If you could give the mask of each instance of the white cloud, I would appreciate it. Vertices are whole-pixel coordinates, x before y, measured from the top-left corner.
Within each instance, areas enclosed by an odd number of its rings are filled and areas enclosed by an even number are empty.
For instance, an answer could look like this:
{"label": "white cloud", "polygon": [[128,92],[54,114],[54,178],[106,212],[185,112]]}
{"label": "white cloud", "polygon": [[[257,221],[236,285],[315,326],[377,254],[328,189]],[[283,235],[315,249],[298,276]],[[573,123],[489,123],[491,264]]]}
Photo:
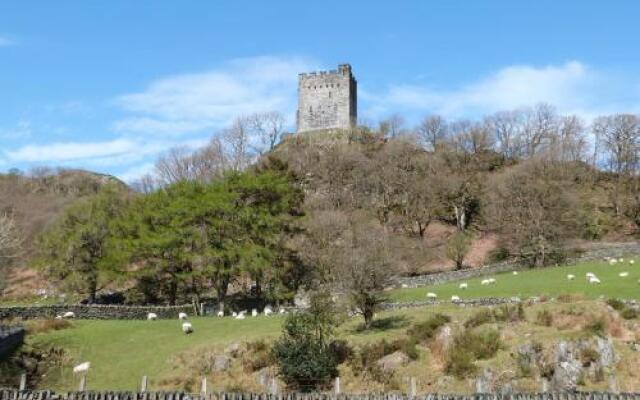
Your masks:
{"label": "white cloud", "polygon": [[19,121],[14,127],[5,129],[0,129],[0,139],[12,140],[25,139],[31,137],[32,133],[32,125],[30,121],[24,119]]}
{"label": "white cloud", "polygon": [[76,142],[42,144],[44,145],[27,145],[14,150],[6,151],[7,159],[18,162],[58,162],[79,160],[103,157],[111,157],[118,156],[136,151],[138,147],[134,141],[122,138],[119,138],[111,141],[82,143]]}
{"label": "white cloud", "polygon": [[6,47],[13,46],[17,44],[16,41],[4,36],[0,36],[0,47]]}
{"label": "white cloud", "polygon": [[522,65],[509,66],[477,81],[452,89],[438,89],[421,85],[396,84],[391,86],[382,94],[364,92],[362,97],[367,105],[363,113],[378,117],[399,110],[405,114],[418,113],[437,113],[449,117],[475,117],[492,112],[528,106],[543,102],[556,106],[561,113],[574,113],[589,119],[598,114],[613,112],[634,112],[639,110],[640,103],[636,102],[631,103],[620,100],[628,98],[628,83],[622,83],[617,79],[577,61],[572,61],[559,65],[541,67]]}
{"label": "white cloud", "polygon": [[122,95],[115,99],[115,103],[130,115],[115,122],[112,127],[118,132],[129,132],[175,134],[214,129],[227,125],[233,118],[239,115],[263,111],[277,110],[290,115],[295,111],[297,81],[298,73],[312,69],[312,63],[306,59],[295,57],[254,57],[230,61],[218,68],[200,73],[186,74],[163,78],[151,83],[144,91]]}

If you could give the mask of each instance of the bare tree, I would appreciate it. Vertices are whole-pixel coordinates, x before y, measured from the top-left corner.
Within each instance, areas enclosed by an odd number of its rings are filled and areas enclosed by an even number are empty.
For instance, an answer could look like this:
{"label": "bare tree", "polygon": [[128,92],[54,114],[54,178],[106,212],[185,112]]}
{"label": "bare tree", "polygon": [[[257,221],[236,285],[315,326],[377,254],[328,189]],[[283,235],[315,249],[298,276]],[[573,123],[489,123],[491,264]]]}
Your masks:
{"label": "bare tree", "polygon": [[531,158],[535,155],[547,150],[558,128],[558,117],[555,108],[549,104],[541,103],[530,109],[525,112],[525,117],[524,126],[522,132],[522,137],[524,148],[524,154],[527,158]]}
{"label": "bare tree", "polygon": [[251,128],[249,119],[246,117],[239,117],[235,119],[230,127],[223,130],[221,138],[225,151],[229,158],[229,166],[232,170],[239,171],[246,168],[254,157],[252,153],[250,144],[251,136]]}
{"label": "bare tree", "polygon": [[[2,279],[4,274],[4,268],[10,265],[13,259],[17,256],[21,246],[21,238],[18,232],[18,229],[12,216],[7,214],[0,214],[0,279]],[[0,289],[4,286],[0,285]]]}
{"label": "bare tree", "polygon": [[405,119],[399,113],[394,113],[388,118],[382,121],[380,121],[379,128],[380,133],[384,136],[392,138],[396,138],[405,132]]}
{"label": "bare tree", "polygon": [[417,129],[417,133],[422,142],[424,143],[427,148],[433,151],[437,151],[439,146],[446,138],[448,131],[448,125],[445,119],[438,115],[432,115],[423,119]]}
{"label": "bare tree", "polygon": [[512,158],[520,157],[522,144],[521,139],[523,123],[523,112],[516,110],[512,111],[505,111],[496,113],[485,118],[485,125],[495,139],[498,151],[507,157]]}
{"label": "bare tree", "polygon": [[280,141],[284,132],[285,119],[283,115],[275,111],[270,112],[257,113],[247,117],[252,130],[254,131],[260,141],[263,148],[257,151],[261,154],[266,151],[271,151]]}

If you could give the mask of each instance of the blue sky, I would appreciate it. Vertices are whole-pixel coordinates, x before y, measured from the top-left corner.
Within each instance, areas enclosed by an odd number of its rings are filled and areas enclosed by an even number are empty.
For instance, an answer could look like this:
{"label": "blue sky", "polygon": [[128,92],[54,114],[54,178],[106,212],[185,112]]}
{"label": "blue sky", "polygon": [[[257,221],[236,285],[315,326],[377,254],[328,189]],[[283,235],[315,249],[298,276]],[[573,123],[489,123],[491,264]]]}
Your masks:
{"label": "blue sky", "polygon": [[473,117],[500,110],[520,107],[543,101],[555,104],[562,113],[575,113],[586,119],[611,112],[640,112],[640,51],[638,46],[640,3],[636,1],[363,1],[188,1],[22,1],[0,3],[0,171],[46,165],[86,168],[130,180],[150,170],[156,157],[171,146],[200,146],[238,114],[277,109],[288,116],[293,127],[298,71],[335,68],[338,63],[351,62],[359,83],[359,115],[371,123],[398,111],[413,124],[426,114],[439,113],[451,118]]}

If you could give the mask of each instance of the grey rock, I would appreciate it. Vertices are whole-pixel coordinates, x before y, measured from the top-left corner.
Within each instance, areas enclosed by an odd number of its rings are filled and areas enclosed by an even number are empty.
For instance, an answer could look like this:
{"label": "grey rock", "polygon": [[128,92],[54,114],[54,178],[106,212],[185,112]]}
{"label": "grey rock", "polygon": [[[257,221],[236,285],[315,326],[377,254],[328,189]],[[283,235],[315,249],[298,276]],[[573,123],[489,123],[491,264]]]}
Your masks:
{"label": "grey rock", "polygon": [[606,338],[596,337],[596,349],[600,356],[600,360],[599,362],[601,366],[606,367],[613,365],[617,362],[617,356],[616,356],[612,340],[610,337]]}
{"label": "grey rock", "polygon": [[391,371],[399,367],[408,363],[410,358],[404,353],[400,351],[395,352],[387,355],[378,360],[376,364],[385,371]]}
{"label": "grey rock", "polygon": [[242,348],[240,344],[236,342],[229,345],[228,345],[224,351],[224,353],[234,358],[236,358],[241,355],[242,352]]}
{"label": "grey rock", "polygon": [[490,368],[485,368],[480,375],[476,378],[475,383],[475,389],[476,393],[492,393],[495,391],[494,384],[494,379],[493,372]]}
{"label": "grey rock", "polygon": [[223,355],[214,355],[211,361],[211,370],[214,372],[223,372],[229,369],[231,365],[231,359],[229,356]]}

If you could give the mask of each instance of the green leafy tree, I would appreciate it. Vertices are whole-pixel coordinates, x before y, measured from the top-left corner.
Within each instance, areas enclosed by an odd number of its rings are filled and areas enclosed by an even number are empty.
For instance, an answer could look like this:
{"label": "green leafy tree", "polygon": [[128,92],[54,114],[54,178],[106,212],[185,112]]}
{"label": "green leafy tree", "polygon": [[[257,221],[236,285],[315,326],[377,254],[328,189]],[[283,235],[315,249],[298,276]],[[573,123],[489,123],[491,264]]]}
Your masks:
{"label": "green leafy tree", "polygon": [[272,350],[274,357],[277,361],[280,375],[289,388],[304,391],[309,391],[328,386],[333,378],[338,376],[338,361],[331,347],[331,340],[336,322],[332,310],[331,302],[327,295],[312,296],[310,308],[306,311],[290,314],[284,323],[282,335],[275,343]]}
{"label": "green leafy tree", "polygon": [[116,270],[111,258],[107,256],[109,249],[108,243],[110,236],[112,222],[122,214],[126,203],[126,196],[117,186],[106,186],[95,196],[81,200],[70,207],[45,230],[38,240],[38,247],[40,252],[38,264],[48,277],[63,283],[70,290],[76,290],[87,295],[90,303],[95,301],[97,291],[105,284],[113,280]]}

